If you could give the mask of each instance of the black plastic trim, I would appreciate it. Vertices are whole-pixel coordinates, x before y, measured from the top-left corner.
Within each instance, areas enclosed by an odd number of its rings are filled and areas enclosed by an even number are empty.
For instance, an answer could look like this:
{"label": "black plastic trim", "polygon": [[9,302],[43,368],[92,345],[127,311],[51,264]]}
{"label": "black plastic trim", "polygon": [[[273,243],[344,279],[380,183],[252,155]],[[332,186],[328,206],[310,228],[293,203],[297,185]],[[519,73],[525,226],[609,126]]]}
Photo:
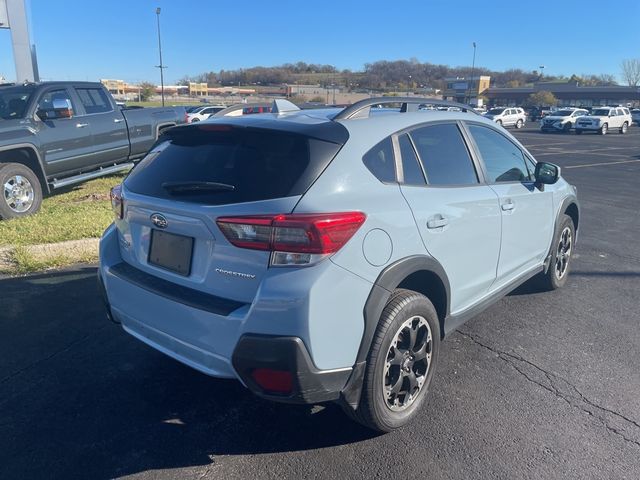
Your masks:
{"label": "black plastic trim", "polygon": [[201,310],[220,315],[226,316],[239,308],[249,304],[212,295],[167,281],[144,272],[124,262],[122,262],[108,268],[110,273],[136,286],[166,298],[186,305]]}
{"label": "black plastic trim", "polygon": [[[316,368],[303,341],[299,337],[265,335],[259,334],[244,334],[238,342],[232,356],[232,364],[237,373],[247,387],[254,393],[266,399],[287,403],[308,404],[325,402],[337,400],[347,381],[352,372],[351,368],[324,371]],[[293,376],[293,391],[289,394],[277,394],[264,391],[252,378],[251,373],[258,368],[266,368],[291,372]]]}
{"label": "black plastic trim", "polygon": [[101,274],[99,269],[97,275],[97,284],[99,293],[102,301],[105,307],[107,319],[114,323],[119,324],[119,322],[113,317],[104,282]]}

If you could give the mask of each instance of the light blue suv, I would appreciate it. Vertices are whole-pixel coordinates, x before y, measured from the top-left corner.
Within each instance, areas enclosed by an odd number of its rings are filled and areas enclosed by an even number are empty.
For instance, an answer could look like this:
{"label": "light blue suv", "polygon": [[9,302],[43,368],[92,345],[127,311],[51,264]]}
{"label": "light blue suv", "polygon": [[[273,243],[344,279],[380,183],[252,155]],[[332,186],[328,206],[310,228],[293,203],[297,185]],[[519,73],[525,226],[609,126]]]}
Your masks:
{"label": "light blue suv", "polygon": [[[213,377],[236,378],[254,393],[276,401],[296,403],[339,402],[350,415],[370,428],[388,432],[410,421],[423,402],[436,367],[440,343],[445,335],[533,276],[548,289],[560,288],[567,280],[578,229],[579,211],[575,188],[561,179],[559,166],[535,161],[528,151],[504,129],[462,105],[414,97],[366,99],[347,108],[301,111],[287,101],[274,101],[273,113],[234,118],[223,118],[172,128],[111,194],[116,219],[101,239],[99,278],[109,316],[133,336],[173,358]],[[426,104],[457,106],[459,111],[425,109]]]}

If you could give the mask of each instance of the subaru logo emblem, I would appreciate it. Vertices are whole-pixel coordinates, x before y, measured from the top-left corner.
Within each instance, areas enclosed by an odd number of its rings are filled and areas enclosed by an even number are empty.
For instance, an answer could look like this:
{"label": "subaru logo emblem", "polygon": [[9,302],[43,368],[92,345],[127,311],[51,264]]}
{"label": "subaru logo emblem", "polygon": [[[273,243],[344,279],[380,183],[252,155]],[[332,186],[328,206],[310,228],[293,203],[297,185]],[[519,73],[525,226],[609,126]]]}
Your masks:
{"label": "subaru logo emblem", "polygon": [[155,213],[150,216],[150,218],[152,222],[156,227],[164,229],[168,226],[168,224],[167,220],[163,215],[158,213]]}

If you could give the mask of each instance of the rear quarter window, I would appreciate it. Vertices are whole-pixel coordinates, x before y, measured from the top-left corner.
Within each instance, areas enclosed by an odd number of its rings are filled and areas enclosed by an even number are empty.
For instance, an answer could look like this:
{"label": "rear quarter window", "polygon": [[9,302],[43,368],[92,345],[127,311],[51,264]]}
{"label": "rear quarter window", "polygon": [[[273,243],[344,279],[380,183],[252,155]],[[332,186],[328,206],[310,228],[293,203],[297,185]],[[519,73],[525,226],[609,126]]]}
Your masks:
{"label": "rear quarter window", "polygon": [[396,181],[395,160],[391,138],[387,137],[382,141],[377,144],[363,156],[363,163],[377,179],[384,183],[391,183]]}

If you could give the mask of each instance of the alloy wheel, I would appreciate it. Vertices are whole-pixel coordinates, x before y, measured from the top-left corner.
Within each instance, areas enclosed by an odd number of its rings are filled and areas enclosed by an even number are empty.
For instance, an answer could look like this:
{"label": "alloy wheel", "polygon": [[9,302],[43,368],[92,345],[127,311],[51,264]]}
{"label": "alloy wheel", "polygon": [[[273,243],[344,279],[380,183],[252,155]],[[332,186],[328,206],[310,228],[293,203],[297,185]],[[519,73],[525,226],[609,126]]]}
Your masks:
{"label": "alloy wheel", "polygon": [[418,315],[412,317],[403,323],[396,333],[387,353],[383,379],[383,393],[388,409],[395,411],[402,411],[409,407],[415,400],[421,391],[427,377],[431,363],[433,348],[433,340],[431,330],[427,321],[424,317]]}
{"label": "alloy wheel", "polygon": [[15,175],[6,179],[3,187],[4,199],[10,209],[17,213],[23,213],[29,210],[33,204],[35,195],[33,187],[27,178],[21,175]]}
{"label": "alloy wheel", "polygon": [[561,233],[557,248],[555,263],[555,272],[558,279],[562,279],[567,272],[572,251],[572,232],[570,227],[565,227]]}

